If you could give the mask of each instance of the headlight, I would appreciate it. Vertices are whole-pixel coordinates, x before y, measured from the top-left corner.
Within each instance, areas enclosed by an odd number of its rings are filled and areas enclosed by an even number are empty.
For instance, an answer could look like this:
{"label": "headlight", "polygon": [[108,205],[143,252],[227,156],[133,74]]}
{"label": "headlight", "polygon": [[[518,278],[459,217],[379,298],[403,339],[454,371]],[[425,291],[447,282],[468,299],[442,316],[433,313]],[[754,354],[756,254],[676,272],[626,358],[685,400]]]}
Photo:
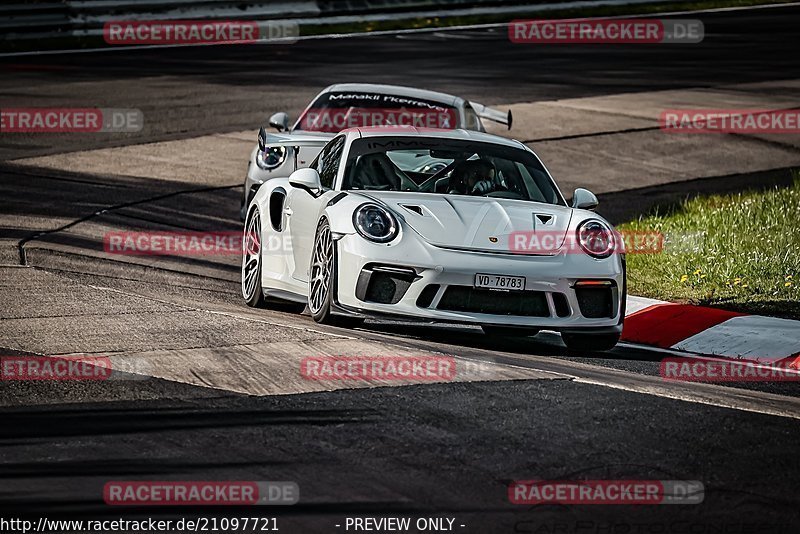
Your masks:
{"label": "headlight", "polygon": [[360,235],[369,240],[380,243],[385,243],[391,241],[397,236],[399,229],[398,223],[393,215],[387,210],[379,205],[378,204],[364,204],[355,210],[353,217],[353,222],[356,229]]}
{"label": "headlight", "polygon": [[577,229],[577,237],[580,247],[588,254],[596,258],[607,258],[615,251],[616,245],[616,241],[614,233],[607,225],[597,220],[588,220],[581,223]]}
{"label": "headlight", "polygon": [[257,149],[256,158],[256,162],[259,168],[266,170],[271,170],[277,168],[285,161],[287,153],[286,147],[280,146],[268,147],[263,151]]}

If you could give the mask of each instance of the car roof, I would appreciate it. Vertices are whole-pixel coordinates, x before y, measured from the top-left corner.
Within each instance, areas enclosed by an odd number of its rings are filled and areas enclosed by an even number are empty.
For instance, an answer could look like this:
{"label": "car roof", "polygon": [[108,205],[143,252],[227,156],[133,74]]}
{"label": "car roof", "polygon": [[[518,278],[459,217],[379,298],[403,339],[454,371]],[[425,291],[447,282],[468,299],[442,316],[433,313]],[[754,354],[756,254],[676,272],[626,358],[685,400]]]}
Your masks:
{"label": "car roof", "polygon": [[344,130],[339,134],[352,134],[361,137],[427,137],[447,139],[466,140],[489,143],[518,148],[526,148],[524,144],[517,140],[506,138],[483,132],[461,129],[437,129],[419,128],[412,126],[378,126],[374,127],[361,127]]}
{"label": "car roof", "polygon": [[363,83],[342,83],[329,86],[322,93],[333,92],[345,92],[349,91],[356,92],[371,92],[375,93],[421,99],[456,106],[461,103],[464,99],[450,94],[403,86]]}

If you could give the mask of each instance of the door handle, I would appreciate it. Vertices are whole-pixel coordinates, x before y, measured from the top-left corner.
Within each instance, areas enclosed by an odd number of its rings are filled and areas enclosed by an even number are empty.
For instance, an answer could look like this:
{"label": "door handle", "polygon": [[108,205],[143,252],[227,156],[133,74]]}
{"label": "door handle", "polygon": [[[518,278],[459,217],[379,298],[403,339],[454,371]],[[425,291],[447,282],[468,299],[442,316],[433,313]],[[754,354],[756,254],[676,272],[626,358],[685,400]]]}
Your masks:
{"label": "door handle", "polygon": [[291,216],[293,212],[291,208],[289,207],[287,207],[283,209],[283,213],[288,216]]}

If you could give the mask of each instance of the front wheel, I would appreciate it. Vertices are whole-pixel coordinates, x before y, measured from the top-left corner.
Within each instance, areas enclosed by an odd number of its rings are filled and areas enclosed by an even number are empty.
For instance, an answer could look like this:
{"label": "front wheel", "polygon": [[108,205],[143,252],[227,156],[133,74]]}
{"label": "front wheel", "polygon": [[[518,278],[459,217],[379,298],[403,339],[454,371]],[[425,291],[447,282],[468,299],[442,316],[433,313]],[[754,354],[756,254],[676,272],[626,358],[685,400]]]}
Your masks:
{"label": "front wheel", "polygon": [[328,221],[323,218],[317,229],[311,263],[308,300],[308,308],[315,322],[350,328],[358,326],[364,322],[364,318],[348,316],[337,316],[332,313],[333,292],[335,288],[336,275],[336,267],[333,238]]}
{"label": "front wheel", "polygon": [[250,213],[246,222],[243,239],[244,246],[241,277],[242,293],[247,305],[253,307],[263,307],[265,302],[261,281],[261,228],[259,210],[255,207]]}
{"label": "front wheel", "polygon": [[295,302],[273,299],[268,301],[264,294],[262,286],[262,248],[260,244],[262,237],[261,232],[260,213],[258,208],[254,208],[247,219],[243,239],[243,255],[241,280],[242,294],[247,305],[251,307],[261,308],[268,306],[272,309],[292,313],[302,313],[305,308],[305,304],[299,304]]}
{"label": "front wheel", "polygon": [[614,348],[619,341],[620,337],[620,333],[602,334],[581,334],[561,333],[562,340],[570,351],[608,351]]}

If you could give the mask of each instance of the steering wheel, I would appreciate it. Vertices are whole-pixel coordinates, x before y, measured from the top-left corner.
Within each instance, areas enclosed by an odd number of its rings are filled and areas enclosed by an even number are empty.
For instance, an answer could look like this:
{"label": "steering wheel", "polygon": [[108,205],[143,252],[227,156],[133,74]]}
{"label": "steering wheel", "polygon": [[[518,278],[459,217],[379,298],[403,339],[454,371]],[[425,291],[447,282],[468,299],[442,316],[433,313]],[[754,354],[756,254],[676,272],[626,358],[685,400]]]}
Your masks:
{"label": "steering wheel", "polygon": [[455,160],[450,164],[436,172],[424,182],[426,183],[429,182],[435,183],[435,181],[447,174],[450,171],[455,168],[455,166],[465,160]]}

